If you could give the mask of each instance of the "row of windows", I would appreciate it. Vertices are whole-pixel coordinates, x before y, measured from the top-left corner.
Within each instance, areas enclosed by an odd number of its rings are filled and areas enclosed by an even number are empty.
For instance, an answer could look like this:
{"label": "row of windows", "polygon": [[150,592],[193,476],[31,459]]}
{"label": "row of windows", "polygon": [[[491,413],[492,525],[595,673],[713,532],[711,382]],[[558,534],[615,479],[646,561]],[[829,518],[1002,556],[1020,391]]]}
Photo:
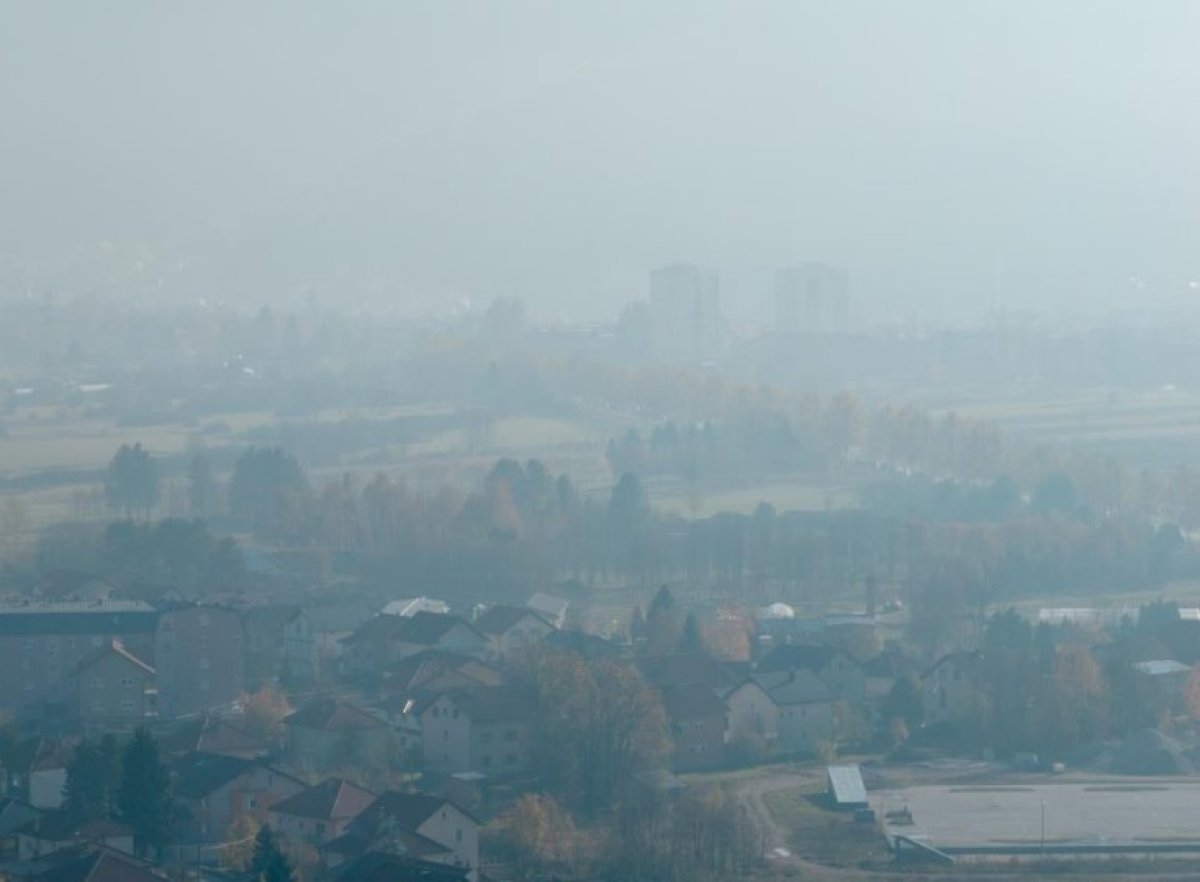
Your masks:
{"label": "row of windows", "polygon": [[[125,699],[119,702],[118,708],[123,712],[131,712],[135,710],[136,706],[135,702],[130,699]],[[104,701],[94,701],[91,706],[92,713],[103,713],[108,709]]]}

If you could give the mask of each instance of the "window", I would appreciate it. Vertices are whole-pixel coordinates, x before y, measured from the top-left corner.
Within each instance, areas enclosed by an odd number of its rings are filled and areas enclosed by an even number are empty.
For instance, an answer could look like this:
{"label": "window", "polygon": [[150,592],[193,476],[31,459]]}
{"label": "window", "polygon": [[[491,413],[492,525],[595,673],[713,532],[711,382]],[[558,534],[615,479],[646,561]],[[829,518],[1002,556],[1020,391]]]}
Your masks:
{"label": "window", "polygon": [[94,701],[92,704],[92,711],[96,713],[104,712],[105,708],[105,703],[102,701]]}
{"label": "window", "polygon": [[517,731],[514,729],[509,729],[504,732],[504,740],[507,742],[512,742],[517,740]]}
{"label": "window", "polygon": [[104,687],[104,682],[102,678],[98,677],[93,677],[90,681],[90,687],[94,689],[99,689]]}
{"label": "window", "polygon": [[452,716],[455,720],[459,718],[459,710],[455,707],[452,712]]}
{"label": "window", "polygon": [[506,764],[511,765],[515,765],[517,761],[517,757],[515,753],[510,753],[506,755],[505,760]]}
{"label": "window", "polygon": [[121,686],[126,687],[132,687],[134,684],[134,680],[131,676],[126,676],[121,678]]}
{"label": "window", "polygon": [[247,810],[256,810],[258,806],[257,800],[255,796],[251,794],[246,794],[244,797],[244,808]]}
{"label": "window", "polygon": [[456,829],[455,838],[456,842],[462,843],[463,839],[463,831],[461,827]]}
{"label": "window", "polygon": [[134,711],[134,701],[131,699],[125,699],[121,701],[120,707],[124,711]]}
{"label": "window", "polygon": [[207,656],[203,656],[199,658],[198,662],[200,670],[208,670],[210,667],[210,661]]}
{"label": "window", "polygon": [[209,615],[206,611],[199,614],[199,622],[200,626],[205,627],[209,626]]}
{"label": "window", "polygon": [[480,738],[481,743],[486,745],[492,743],[492,737],[493,733],[489,730],[486,730],[481,733]]}
{"label": "window", "polygon": [[205,677],[201,677],[198,683],[198,688],[202,691],[209,691],[209,680]]}
{"label": "window", "polygon": [[490,754],[483,755],[481,760],[481,764],[483,768],[487,769],[491,768],[492,764],[492,759]]}

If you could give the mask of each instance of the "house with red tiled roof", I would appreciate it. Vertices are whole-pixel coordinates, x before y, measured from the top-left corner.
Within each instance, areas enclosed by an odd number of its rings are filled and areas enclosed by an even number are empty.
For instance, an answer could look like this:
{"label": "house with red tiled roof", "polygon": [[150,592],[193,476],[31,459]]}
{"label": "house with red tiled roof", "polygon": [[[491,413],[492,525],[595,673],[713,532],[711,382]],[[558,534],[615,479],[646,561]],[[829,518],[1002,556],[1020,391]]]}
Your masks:
{"label": "house with red tiled roof", "polygon": [[242,818],[252,818],[260,824],[269,822],[269,810],[276,804],[305,790],[304,782],[258,759],[193,752],[175,761],[169,768],[172,793],[177,805],[181,810],[180,837],[189,844],[225,841]]}
{"label": "house with red tiled roof", "polygon": [[74,674],[76,690],[76,716],[83,731],[120,732],[131,731],[157,718],[159,710],[156,669],[134,654],[119,640],[114,639],[79,665]]}
{"label": "house with red tiled roof", "polygon": [[325,768],[353,761],[382,761],[388,751],[391,729],[386,721],[362,708],[341,700],[325,697],[312,700],[284,720],[288,738],[289,751],[295,760],[309,763],[319,768]]}
{"label": "house with red tiled roof", "polygon": [[269,812],[271,827],[290,838],[319,845],[342,836],[351,822],[365,811],[375,800],[375,794],[344,779],[330,778],[274,805]]}

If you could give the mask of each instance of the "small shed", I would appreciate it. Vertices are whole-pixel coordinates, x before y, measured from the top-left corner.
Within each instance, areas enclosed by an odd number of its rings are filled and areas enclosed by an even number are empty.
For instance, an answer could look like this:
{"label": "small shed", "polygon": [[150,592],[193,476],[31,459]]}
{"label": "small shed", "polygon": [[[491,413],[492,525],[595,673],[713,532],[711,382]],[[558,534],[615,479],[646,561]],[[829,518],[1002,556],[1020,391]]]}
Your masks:
{"label": "small shed", "polygon": [[834,808],[841,810],[856,810],[868,807],[867,791],[858,765],[839,765],[827,767],[827,793]]}

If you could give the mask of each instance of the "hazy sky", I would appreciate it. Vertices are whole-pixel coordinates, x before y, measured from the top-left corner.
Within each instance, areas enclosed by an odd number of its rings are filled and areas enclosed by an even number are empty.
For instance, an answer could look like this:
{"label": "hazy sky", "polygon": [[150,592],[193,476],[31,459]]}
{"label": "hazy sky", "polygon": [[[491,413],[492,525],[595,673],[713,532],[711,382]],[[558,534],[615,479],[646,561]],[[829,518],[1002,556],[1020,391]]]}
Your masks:
{"label": "hazy sky", "polygon": [[329,299],[390,298],[406,306],[516,294],[540,310],[606,316],[645,291],[648,267],[682,259],[722,268],[724,304],[736,317],[765,314],[772,268],[812,258],[848,267],[857,310],[978,310],[998,298],[1013,305],[1130,302],[1145,290],[1180,291],[1200,275],[1200,4],[1193,0],[862,2],[427,2],[0,2],[0,267],[10,280],[72,267],[93,272],[107,246],[115,261],[148,259],[181,291],[262,301],[312,289]]}

